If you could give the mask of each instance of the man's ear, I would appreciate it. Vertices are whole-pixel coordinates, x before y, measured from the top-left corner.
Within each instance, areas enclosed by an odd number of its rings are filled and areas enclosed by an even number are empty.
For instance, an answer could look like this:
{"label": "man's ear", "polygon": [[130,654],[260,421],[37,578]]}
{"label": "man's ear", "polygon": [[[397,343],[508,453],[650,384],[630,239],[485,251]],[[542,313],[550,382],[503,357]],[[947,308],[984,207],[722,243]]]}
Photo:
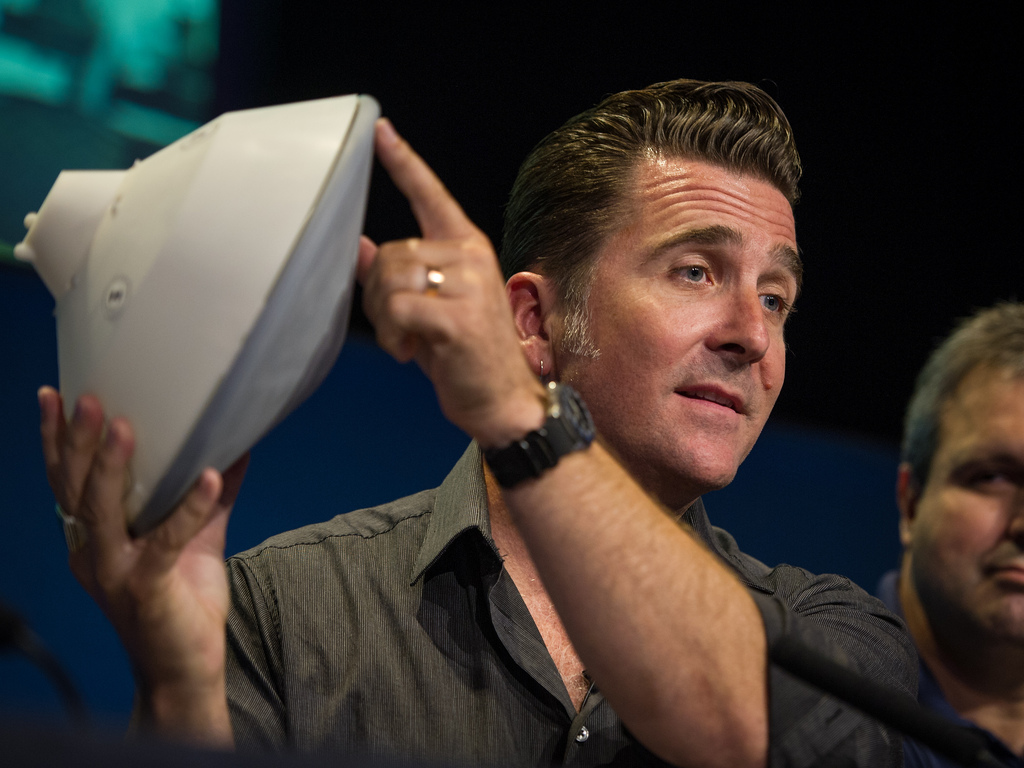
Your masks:
{"label": "man's ear", "polygon": [[554,318],[555,293],[547,278],[537,273],[529,272],[518,272],[506,282],[506,290],[517,331],[523,350],[535,374],[539,376],[555,376],[555,363],[552,345],[552,331],[551,324]]}
{"label": "man's ear", "polygon": [[903,461],[898,468],[896,495],[900,513],[899,529],[901,542],[904,548],[909,547],[913,537],[913,527],[917,514],[917,507],[921,492],[920,488],[909,463]]}

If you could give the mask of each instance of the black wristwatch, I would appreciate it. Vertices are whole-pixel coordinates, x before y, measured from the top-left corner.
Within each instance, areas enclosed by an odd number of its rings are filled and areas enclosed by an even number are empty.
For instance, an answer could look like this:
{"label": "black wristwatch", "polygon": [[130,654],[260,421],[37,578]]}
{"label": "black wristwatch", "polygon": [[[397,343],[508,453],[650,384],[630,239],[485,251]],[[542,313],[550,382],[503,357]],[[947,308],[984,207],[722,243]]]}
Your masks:
{"label": "black wristwatch", "polygon": [[543,426],[507,446],[484,450],[484,458],[501,487],[510,488],[527,479],[537,477],[557,464],[561,457],[569,453],[585,449],[592,443],[595,433],[593,422],[588,409],[578,394],[568,385],[551,382],[547,385],[548,404],[546,421]]}

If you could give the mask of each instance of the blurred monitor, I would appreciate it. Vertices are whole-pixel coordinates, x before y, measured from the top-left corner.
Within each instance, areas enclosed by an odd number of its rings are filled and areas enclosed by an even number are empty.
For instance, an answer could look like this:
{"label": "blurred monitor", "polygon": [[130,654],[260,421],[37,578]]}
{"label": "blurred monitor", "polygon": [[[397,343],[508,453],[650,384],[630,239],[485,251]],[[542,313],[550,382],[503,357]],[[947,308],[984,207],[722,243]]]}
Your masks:
{"label": "blurred monitor", "polygon": [[26,269],[12,259],[12,246],[24,236],[23,216],[37,208],[62,169],[124,169],[210,120],[214,106],[214,68],[218,53],[220,0],[0,0],[0,245],[0,264],[4,268]]}

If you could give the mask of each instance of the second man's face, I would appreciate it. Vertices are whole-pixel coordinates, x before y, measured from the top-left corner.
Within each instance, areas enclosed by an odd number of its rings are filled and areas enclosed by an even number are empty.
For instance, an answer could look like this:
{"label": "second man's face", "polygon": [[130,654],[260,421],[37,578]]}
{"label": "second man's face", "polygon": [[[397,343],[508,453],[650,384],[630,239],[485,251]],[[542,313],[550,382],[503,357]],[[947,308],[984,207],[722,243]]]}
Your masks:
{"label": "second man's face", "polygon": [[904,545],[908,547],[913,586],[937,637],[951,637],[955,634],[990,637],[1024,645],[1024,378],[1011,378],[981,367],[967,376],[941,414],[939,442],[927,480],[908,519],[905,510],[902,531]]}

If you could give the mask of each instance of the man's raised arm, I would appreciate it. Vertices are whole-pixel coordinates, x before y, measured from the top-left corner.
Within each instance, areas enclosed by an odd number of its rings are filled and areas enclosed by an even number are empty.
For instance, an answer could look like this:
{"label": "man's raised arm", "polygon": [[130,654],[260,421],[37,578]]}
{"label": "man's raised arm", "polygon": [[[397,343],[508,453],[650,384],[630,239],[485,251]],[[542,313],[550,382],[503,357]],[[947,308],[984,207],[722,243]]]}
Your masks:
{"label": "man's raised arm", "polygon": [[[563,621],[585,665],[631,731],[655,753],[680,764],[737,766],[765,764],[767,752],[766,656],[764,627],[755,604],[734,576],[642,490],[600,444],[566,457],[552,470],[505,493],[504,498]],[[415,358],[433,382],[445,415],[486,448],[505,445],[544,424],[545,394],[523,351],[495,257],[487,238],[471,223],[435,175],[385,120],[377,126],[377,154],[411,205],[424,237],[377,246],[365,241],[360,266],[366,309],[382,346],[399,360]],[[440,287],[427,286],[430,269],[444,274]]]}
{"label": "man's raised arm", "polygon": [[176,511],[160,526],[141,538],[130,536],[122,497],[135,438],[126,420],[114,417],[104,432],[104,416],[99,401],[89,394],[79,399],[71,422],[65,422],[60,396],[53,388],[43,387],[39,393],[42,444],[49,482],[64,513],[73,517],[83,534],[68,556],[73,573],[114,626],[130,658],[138,689],[138,706],[145,727],[165,736],[214,747],[230,747],[233,743],[225,690],[225,627],[229,598],[223,562],[227,521],[244,474],[247,456],[222,475],[208,468]]}

